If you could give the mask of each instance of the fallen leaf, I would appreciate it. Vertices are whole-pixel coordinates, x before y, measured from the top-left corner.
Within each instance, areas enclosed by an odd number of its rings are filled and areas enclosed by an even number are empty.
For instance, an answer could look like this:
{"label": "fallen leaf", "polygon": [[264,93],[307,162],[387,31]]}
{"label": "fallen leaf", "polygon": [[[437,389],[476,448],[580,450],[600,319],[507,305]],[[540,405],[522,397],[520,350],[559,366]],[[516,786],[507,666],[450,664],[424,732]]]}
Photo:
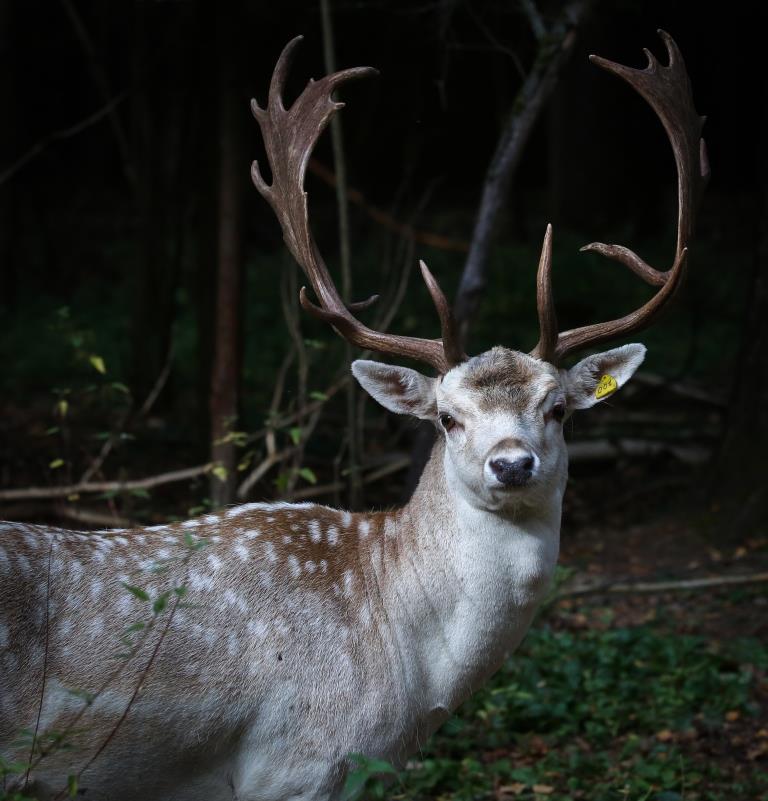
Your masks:
{"label": "fallen leaf", "polygon": [[661,742],[666,742],[672,739],[674,735],[672,731],[668,729],[664,729],[656,733],[655,738]]}
{"label": "fallen leaf", "polygon": [[532,786],[535,793],[546,795],[553,793],[555,788],[553,786],[542,784],[536,784]]}
{"label": "fallen leaf", "polygon": [[725,717],[726,721],[730,722],[734,722],[740,718],[740,712],[737,710],[731,710],[725,713]]}
{"label": "fallen leaf", "polygon": [[499,786],[496,792],[497,798],[502,798],[506,796],[508,797],[513,795],[516,796],[522,794],[528,786],[522,783],[517,782],[507,785]]}
{"label": "fallen leaf", "polygon": [[759,744],[755,747],[747,751],[747,758],[751,761],[755,760],[760,757],[764,755],[768,754],[768,743],[764,742]]}

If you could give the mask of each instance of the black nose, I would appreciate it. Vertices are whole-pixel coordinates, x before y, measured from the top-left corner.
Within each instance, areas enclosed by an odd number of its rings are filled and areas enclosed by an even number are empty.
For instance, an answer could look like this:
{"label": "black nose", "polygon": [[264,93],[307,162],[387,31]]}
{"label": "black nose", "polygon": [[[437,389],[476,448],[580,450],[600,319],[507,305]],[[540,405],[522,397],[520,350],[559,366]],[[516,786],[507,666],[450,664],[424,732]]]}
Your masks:
{"label": "black nose", "polygon": [[500,483],[506,486],[522,487],[531,479],[534,465],[534,457],[530,455],[515,460],[511,460],[504,458],[497,458],[490,461],[489,466]]}

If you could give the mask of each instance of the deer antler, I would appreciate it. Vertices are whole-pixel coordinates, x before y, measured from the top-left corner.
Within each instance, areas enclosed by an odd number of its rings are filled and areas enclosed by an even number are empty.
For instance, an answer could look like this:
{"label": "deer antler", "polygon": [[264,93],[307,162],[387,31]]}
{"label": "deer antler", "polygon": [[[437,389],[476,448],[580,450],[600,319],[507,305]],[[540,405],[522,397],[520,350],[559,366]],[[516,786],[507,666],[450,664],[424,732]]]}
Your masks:
{"label": "deer antler", "polygon": [[649,325],[676,294],[685,279],[688,245],[693,231],[696,208],[710,176],[705,143],[700,134],[706,118],[697,115],[692,98],[690,83],[681,54],[674,41],[666,32],[658,30],[668,53],[668,64],[664,66],[645,48],[648,64],[643,70],[635,69],[590,55],[591,62],[622,78],[644,98],[662,122],[673,150],[678,176],[678,216],[677,243],[673,265],[666,271],[656,270],[627,248],[616,244],[591,243],[580,250],[596,252],[622,263],[648,283],[662,288],[647,303],[624,317],[558,333],[551,287],[551,225],[547,229],[537,275],[537,303],[540,326],[540,340],[531,355],[556,364],[572,351],[632,333]]}
{"label": "deer antler", "polygon": [[379,298],[375,295],[365,301],[348,305],[343,302],[313,239],[308,222],[307,194],[304,190],[305,171],[311,152],[334,112],[343,107],[343,103],[334,101],[331,96],[336,88],[347,81],[376,74],[376,70],[366,67],[348,69],[327,76],[316,82],[311,80],[289,109],[283,106],[282,93],[294,52],[303,37],[299,36],[288,43],[279,57],[271,81],[267,106],[264,110],[252,99],[252,111],[261,130],[273,178],[271,186],[264,181],[256,161],[252,166],[252,179],[259,192],[270,203],[280,223],[286,244],[306,275],[319,301],[319,306],[309,300],[305,286],[300,290],[300,302],[304,309],[333,326],[341,336],[354,345],[384,353],[408,357],[428,363],[443,374],[465,359],[453,321],[450,307],[438,284],[424,263],[420,263],[421,271],[440,318],[443,339],[432,340],[388,334],[370,329],[356,319],[352,313],[367,307]]}

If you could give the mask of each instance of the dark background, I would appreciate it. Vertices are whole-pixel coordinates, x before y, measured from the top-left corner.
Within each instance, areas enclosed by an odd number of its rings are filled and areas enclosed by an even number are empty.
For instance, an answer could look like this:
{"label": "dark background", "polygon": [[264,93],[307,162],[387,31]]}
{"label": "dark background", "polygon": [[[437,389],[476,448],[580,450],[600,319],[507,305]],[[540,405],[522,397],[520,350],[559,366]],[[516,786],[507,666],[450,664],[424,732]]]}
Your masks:
{"label": "dark background", "polygon": [[[0,5],[2,128],[0,132],[0,311],[2,326],[2,485],[11,488],[82,485],[82,476],[108,483],[208,462],[225,469],[199,473],[192,486],[161,482],[154,498],[117,492],[108,515],[144,519],[184,506],[234,501],[237,482],[263,458],[273,390],[290,342],[279,285],[298,283],[271,211],[249,183],[249,162],[265,154],[247,103],[252,95],[264,102],[271,69],[284,43],[300,31],[306,36],[289,81],[289,95],[323,70],[321,11],[316,3],[91,2],[5,2]],[[765,495],[755,482],[765,435],[764,310],[765,83],[760,44],[763,16],[751,3],[693,8],[687,2],[591,4],[578,25],[576,44],[509,180],[488,261],[489,280],[467,332],[470,353],[497,343],[528,350],[536,339],[533,287],[538,247],[546,221],[555,224],[555,289],[562,328],[615,316],[640,304],[650,292],[617,265],[577,253],[578,245],[597,239],[630,244],[661,269],[672,261],[676,209],[674,165],[663,130],[635,93],[588,63],[588,52],[641,67],[643,45],[664,57],[656,27],[672,32],[685,56],[708,143],[713,177],[701,208],[688,285],[675,310],[641,338],[652,347],[645,368],[665,389],[640,392],[639,407],[679,405],[680,395],[665,397],[673,381],[687,383],[714,399],[711,408],[674,408],[684,422],[650,432],[656,454],[667,437],[682,437],[707,454],[691,473],[692,489],[748,509],[749,527],[761,519]],[[538,48],[524,3],[454,2],[335,4],[331,10],[336,64],[378,66],[380,76],[343,87],[344,158],[350,195],[352,270],[356,296],[393,286],[402,267],[423,257],[455,298],[488,165],[524,77],[534,69]],[[272,442],[300,440],[300,454],[272,464],[246,496],[295,495],[300,484],[332,483],[334,499],[358,506],[405,498],[418,470],[390,472],[387,481],[363,492],[358,474],[390,451],[420,461],[412,424],[389,420],[340,391],[311,425],[304,410],[309,394],[331,386],[350,355],[323,326],[300,316],[300,359],[287,370],[277,409],[296,423],[275,428]],[[316,236],[333,269],[339,271],[338,214],[334,189],[310,171],[307,181]],[[395,315],[393,330],[433,337],[437,325],[422,286],[414,279]],[[587,440],[608,420],[614,436],[647,437],[648,431],[624,429],[617,410],[573,426]],[[55,516],[73,507],[41,497],[15,512]],[[314,157],[326,174],[337,172],[326,133]],[[566,6],[554,2],[539,9],[544,24],[553,25]],[[434,236],[430,242],[404,231],[403,226]],[[348,444],[344,428],[360,435]]]}
{"label": "dark background", "polygon": [[[640,68],[646,46],[665,59],[657,27],[672,33],[685,57],[709,150],[712,178],[701,205],[686,287],[668,314],[632,339],[650,346],[644,367],[617,397],[568,421],[572,476],[565,502],[560,593],[496,683],[441,732],[411,769],[410,798],[503,798],[710,800],[760,798],[768,786],[765,581],[768,576],[766,509],[768,294],[768,100],[764,62],[765,14],[758,3],[623,2],[586,4],[574,43],[504,190],[485,265],[488,279],[466,328],[470,354],[500,344],[528,351],[536,342],[535,269],[546,222],[554,223],[554,285],[561,328],[610,319],[641,305],[652,292],[620,265],[577,250],[595,240],[629,245],[660,270],[673,261],[677,209],[674,164],[663,130],[644,102],[622,83],[588,63],[589,52]],[[379,408],[348,383],[348,362],[359,354],[297,308],[300,275],[288,257],[274,215],[250,183],[249,164],[265,155],[248,100],[265,101],[272,68],[285,42],[300,33],[306,36],[291,73],[288,98],[325,73],[320,2],[216,3],[199,0],[0,0],[0,518],[93,527],[165,522],[242,500],[307,498],[357,509],[401,504],[412,488],[429,447],[429,431]],[[336,67],[375,65],[381,75],[342,88],[343,163],[335,161],[328,132],[322,137],[306,180],[314,233],[334,275],[340,277],[339,205],[328,177],[346,170],[353,296],[382,292],[395,332],[434,337],[439,325],[415,266],[423,257],[451,299],[457,298],[489,166],[502,129],[526,110],[518,92],[556,37],[564,3],[488,0],[362,1],[330,3]],[[537,9],[550,39],[534,36],[530,10]]]}

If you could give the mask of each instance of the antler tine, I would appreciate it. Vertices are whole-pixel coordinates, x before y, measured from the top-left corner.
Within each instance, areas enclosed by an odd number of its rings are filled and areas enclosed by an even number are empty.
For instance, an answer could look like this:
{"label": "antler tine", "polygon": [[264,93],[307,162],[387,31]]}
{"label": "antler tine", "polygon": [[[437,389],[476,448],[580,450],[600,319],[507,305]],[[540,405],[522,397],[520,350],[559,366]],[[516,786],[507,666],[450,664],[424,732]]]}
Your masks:
{"label": "antler tine", "polygon": [[540,329],[540,339],[532,354],[538,358],[551,362],[554,358],[558,334],[556,314],[552,291],[551,274],[552,252],[552,225],[548,224],[546,230],[537,272],[537,307]]}
{"label": "antler tine", "polygon": [[[687,262],[687,248],[693,232],[697,205],[709,179],[709,167],[705,144],[700,135],[705,121],[695,110],[690,83],[680,51],[670,35],[658,30],[667,50],[668,63],[664,66],[646,49],[648,64],[644,69],[631,68],[596,56],[590,56],[590,61],[623,79],[645,99],[662,123],[674,153],[678,179],[678,212],[676,249],[672,265],[667,271],[656,270],[630,249],[620,245],[595,242],[583,247],[582,251],[596,252],[623,264],[649,284],[661,288],[646,304],[622,318],[586,326],[559,334],[554,342],[544,336],[552,337],[550,321],[554,321],[549,264],[540,265],[538,293],[541,339],[532,354],[556,363],[570,352],[635,332],[649,325],[670,301],[684,281]],[[542,319],[542,309],[549,310],[549,319]]]}
{"label": "antler tine", "polygon": [[442,339],[433,340],[387,334],[369,329],[352,315],[378,300],[377,294],[362,302],[347,304],[342,300],[311,234],[308,219],[307,194],[303,189],[306,166],[316,143],[332,116],[343,104],[332,99],[333,90],[347,81],[375,74],[376,70],[366,67],[347,69],[308,83],[304,90],[288,109],[284,107],[282,94],[294,53],[302,37],[297,37],[287,44],[277,62],[270,85],[268,105],[264,109],[252,100],[252,111],[261,130],[273,177],[271,186],[264,181],[256,161],[252,166],[252,179],[257,189],[270,204],[279,220],[287,246],[305,273],[317,297],[318,305],[311,301],[304,286],[300,292],[300,303],[305,310],[334,327],[339,334],[355,345],[380,352],[404,356],[426,362],[443,374],[465,358],[446,299],[429,271],[421,268],[441,321]]}

